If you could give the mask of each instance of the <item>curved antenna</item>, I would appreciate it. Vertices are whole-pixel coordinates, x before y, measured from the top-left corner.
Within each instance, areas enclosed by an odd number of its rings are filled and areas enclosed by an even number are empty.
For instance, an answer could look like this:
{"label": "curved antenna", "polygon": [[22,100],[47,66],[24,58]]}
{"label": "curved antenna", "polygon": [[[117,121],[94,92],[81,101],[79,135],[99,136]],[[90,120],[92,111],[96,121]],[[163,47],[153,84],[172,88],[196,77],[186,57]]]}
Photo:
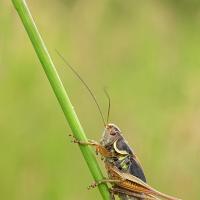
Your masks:
{"label": "curved antenna", "polygon": [[59,52],[60,51],[56,50],[56,53],[60,56],[63,61],[71,70],[78,78],[84,85],[92,97],[95,103],[96,104],[102,119],[104,127],[105,125],[106,127],[106,123],[105,120],[103,116],[103,114],[99,105],[95,96],[89,87],[86,83],[81,77],[78,73],[68,62]]}
{"label": "curved antenna", "polygon": [[104,92],[106,96],[108,99],[108,105],[107,118],[106,123],[108,124],[109,119],[110,115],[110,113],[111,101],[110,96],[108,92],[104,86]]}

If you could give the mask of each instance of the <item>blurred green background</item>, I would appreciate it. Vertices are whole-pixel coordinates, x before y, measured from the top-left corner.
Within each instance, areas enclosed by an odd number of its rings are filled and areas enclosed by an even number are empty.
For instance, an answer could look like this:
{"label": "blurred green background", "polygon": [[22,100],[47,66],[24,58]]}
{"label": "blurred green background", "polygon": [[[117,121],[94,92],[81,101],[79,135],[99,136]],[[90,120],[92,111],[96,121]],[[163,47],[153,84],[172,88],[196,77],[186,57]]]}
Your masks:
{"label": "blurred green background", "polygon": [[[161,191],[172,195],[191,200],[200,199],[199,181],[200,177],[200,57],[200,2],[195,0],[169,1],[162,1],[104,0],[100,1],[82,0],[36,0],[27,1],[39,29],[48,47],[62,79],[88,137],[98,141],[101,137],[103,129],[101,118],[93,101],[79,80],[67,69],[54,50],[59,49],[94,91],[105,113],[107,108],[107,100],[103,92],[103,87],[108,86],[112,101],[111,110],[111,121],[117,124],[122,130],[124,135],[139,157],[143,165],[149,184]],[[10,1],[1,0],[0,7],[0,112],[0,200],[54,200],[79,199],[83,200],[94,199],[100,200],[101,197],[97,189],[87,191],[87,187],[93,180],[77,146],[70,143],[69,133],[71,132],[25,31]]]}

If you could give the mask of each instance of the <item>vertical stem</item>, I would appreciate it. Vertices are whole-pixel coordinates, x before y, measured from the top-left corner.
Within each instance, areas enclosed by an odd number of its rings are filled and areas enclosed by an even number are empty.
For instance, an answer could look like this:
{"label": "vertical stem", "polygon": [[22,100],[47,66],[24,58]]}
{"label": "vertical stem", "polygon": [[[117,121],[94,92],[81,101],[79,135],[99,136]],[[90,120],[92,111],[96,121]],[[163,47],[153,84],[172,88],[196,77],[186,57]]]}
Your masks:
{"label": "vertical stem", "polygon": [[[37,28],[33,19],[26,3],[24,0],[12,0],[13,3],[18,13],[25,28],[34,48],[37,55],[42,65],[48,79],[60,105],[69,124],[74,135],[78,140],[87,141],[87,138],[75,112],[67,94],[59,77],[55,67],[44,43]],[[86,146],[80,146],[81,151],[86,162],[93,177],[97,181],[103,179],[103,176],[95,157],[90,147]],[[109,200],[110,196],[107,185],[101,184],[99,187],[100,192],[104,200]]]}

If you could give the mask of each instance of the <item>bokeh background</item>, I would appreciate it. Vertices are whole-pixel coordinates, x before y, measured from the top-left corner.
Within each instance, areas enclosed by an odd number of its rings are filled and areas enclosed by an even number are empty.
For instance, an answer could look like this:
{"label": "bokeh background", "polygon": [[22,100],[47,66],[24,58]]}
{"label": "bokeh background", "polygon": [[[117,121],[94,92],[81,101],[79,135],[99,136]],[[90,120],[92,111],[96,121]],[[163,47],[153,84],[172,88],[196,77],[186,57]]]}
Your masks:
{"label": "bokeh background", "polygon": [[[124,135],[139,157],[143,165],[149,184],[161,191],[186,199],[195,200],[200,198],[199,182],[200,178],[200,43],[200,2],[195,0],[169,1],[100,0],[54,0],[48,1],[30,0],[28,3],[33,16],[51,54],[66,88],[88,137],[97,141],[101,138],[103,127],[101,119],[94,103],[88,93],[80,82],[63,63],[54,50],[57,49],[65,56],[93,90],[105,114],[107,107],[107,100],[102,88],[107,85],[112,100],[111,109],[111,121],[117,124],[122,130]],[[69,133],[71,132],[25,31],[10,1],[1,0],[0,5],[0,138],[0,200],[31,200],[102,199],[97,189],[87,191],[87,187],[93,180],[77,146],[70,143]]]}

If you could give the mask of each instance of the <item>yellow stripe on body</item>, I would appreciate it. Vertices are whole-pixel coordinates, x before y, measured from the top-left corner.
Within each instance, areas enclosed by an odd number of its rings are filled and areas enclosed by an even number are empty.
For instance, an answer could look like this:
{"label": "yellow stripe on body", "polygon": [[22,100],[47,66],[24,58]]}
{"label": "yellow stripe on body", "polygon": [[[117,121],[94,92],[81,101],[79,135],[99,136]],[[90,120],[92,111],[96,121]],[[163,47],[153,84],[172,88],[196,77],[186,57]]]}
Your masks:
{"label": "yellow stripe on body", "polygon": [[114,148],[116,152],[122,155],[128,155],[128,152],[124,150],[119,150],[117,147],[117,141],[119,140],[116,140],[113,145],[114,145]]}

